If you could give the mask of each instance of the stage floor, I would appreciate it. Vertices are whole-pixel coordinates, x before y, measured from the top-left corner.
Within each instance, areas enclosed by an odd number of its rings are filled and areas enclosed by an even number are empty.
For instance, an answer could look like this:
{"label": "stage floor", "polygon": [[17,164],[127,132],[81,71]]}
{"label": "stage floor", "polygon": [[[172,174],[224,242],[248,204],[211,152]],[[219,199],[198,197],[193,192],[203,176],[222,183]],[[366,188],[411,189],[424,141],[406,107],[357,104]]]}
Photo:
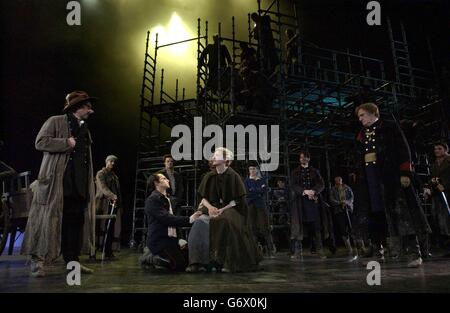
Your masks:
{"label": "stage floor", "polygon": [[223,273],[206,273],[196,274],[180,273],[174,274],[158,273],[142,270],[138,263],[139,253],[129,250],[122,250],[117,261],[101,264],[86,264],[95,270],[94,275],[81,275],[81,286],[67,286],[64,266],[62,261],[47,269],[47,276],[43,278],[33,278],[29,276],[29,267],[25,265],[25,257],[17,255],[0,257],[0,292],[157,292],[180,293],[188,292],[197,293],[219,292],[242,293],[265,292],[284,293],[311,292],[450,292],[450,259],[436,258],[426,261],[422,267],[417,269],[406,268],[406,262],[388,262],[381,265],[381,286],[369,286],[365,280],[369,272],[361,263],[347,263],[345,257],[338,257],[321,260],[311,255],[305,255],[302,260],[291,260],[283,251],[273,259],[265,259],[261,264],[264,270],[258,272],[233,274]]}

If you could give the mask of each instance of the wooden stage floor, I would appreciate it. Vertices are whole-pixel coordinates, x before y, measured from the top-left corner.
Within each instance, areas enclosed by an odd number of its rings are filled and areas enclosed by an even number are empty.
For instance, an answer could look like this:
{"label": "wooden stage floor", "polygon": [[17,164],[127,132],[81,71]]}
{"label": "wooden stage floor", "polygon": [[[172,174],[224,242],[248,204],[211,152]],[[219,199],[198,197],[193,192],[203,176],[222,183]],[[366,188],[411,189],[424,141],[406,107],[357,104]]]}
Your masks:
{"label": "wooden stage floor", "polygon": [[0,256],[0,292],[24,292],[28,293],[55,292],[85,292],[140,293],[144,292],[183,293],[187,292],[196,293],[266,293],[351,292],[450,292],[450,259],[436,257],[426,261],[421,268],[406,268],[406,262],[389,261],[381,265],[381,286],[369,286],[365,280],[369,272],[361,263],[348,263],[344,256],[321,260],[312,255],[305,255],[302,260],[292,260],[282,251],[273,259],[265,259],[261,264],[264,270],[252,273],[207,273],[195,274],[181,273],[171,274],[142,270],[138,263],[139,254],[135,251],[122,250],[116,261],[105,263],[85,263],[96,271],[93,275],[81,275],[81,286],[68,286],[66,282],[66,273],[62,262],[57,263],[47,269],[47,276],[43,278],[32,278],[29,274],[29,267],[25,265],[25,257],[18,255]]}

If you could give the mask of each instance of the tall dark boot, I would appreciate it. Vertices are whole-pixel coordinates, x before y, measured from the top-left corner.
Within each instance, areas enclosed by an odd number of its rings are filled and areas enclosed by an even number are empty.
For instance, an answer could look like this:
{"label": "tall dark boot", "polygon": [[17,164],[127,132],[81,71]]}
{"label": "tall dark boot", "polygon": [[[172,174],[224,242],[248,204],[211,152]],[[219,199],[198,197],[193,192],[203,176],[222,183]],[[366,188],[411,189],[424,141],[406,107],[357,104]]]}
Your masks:
{"label": "tall dark boot", "polygon": [[356,251],[358,256],[361,257],[366,257],[368,253],[368,249],[365,246],[364,240],[362,239],[357,239],[356,242]]}
{"label": "tall dark boot", "polygon": [[336,255],[337,250],[336,243],[334,237],[332,237],[327,240],[328,244],[328,247],[330,252],[333,256]]}
{"label": "tall dark boot", "polygon": [[381,263],[385,261],[385,249],[382,243],[375,245],[376,249],[376,255]]}
{"label": "tall dark boot", "polygon": [[367,250],[366,257],[373,257],[375,253],[375,249],[376,250],[374,245],[371,239],[369,239],[368,242],[368,246]]}
{"label": "tall dark boot", "polygon": [[431,258],[432,255],[431,255],[429,243],[429,238],[428,234],[420,234],[416,237],[418,237],[419,244],[421,252],[422,258],[424,259]]}
{"label": "tall dark boot", "polygon": [[410,254],[412,259],[408,264],[407,266],[410,267],[414,268],[419,267],[422,265],[423,261],[421,256],[422,256],[419,243],[417,236],[412,237],[414,238],[408,238],[408,247],[410,250]]}
{"label": "tall dark boot", "polygon": [[394,260],[398,260],[400,257],[402,249],[402,238],[399,236],[390,236],[389,239],[388,245],[389,255],[390,259]]}
{"label": "tall dark boot", "polygon": [[290,242],[289,255],[292,256],[295,254],[295,248],[296,240],[294,239],[290,239]]}
{"label": "tall dark boot", "polygon": [[291,241],[291,245],[293,245],[293,252],[295,252],[291,255],[291,259],[300,258],[302,257],[302,244],[300,240],[295,240],[295,239]]}
{"label": "tall dark boot", "polygon": [[327,257],[323,250],[323,247],[322,240],[321,236],[316,234],[314,237],[314,243],[316,247],[317,250],[317,254],[320,259],[326,259]]}
{"label": "tall dark boot", "polygon": [[353,258],[353,251],[350,240],[348,237],[343,236],[342,238],[344,243],[347,250],[347,252],[348,256]]}
{"label": "tall dark boot", "polygon": [[275,253],[275,250],[273,240],[271,235],[269,232],[269,234],[265,236],[265,240],[267,252],[267,254],[269,258],[273,258]]}
{"label": "tall dark boot", "polygon": [[442,256],[444,258],[450,258],[450,236],[442,235],[441,234],[441,238],[440,247],[446,251]]}

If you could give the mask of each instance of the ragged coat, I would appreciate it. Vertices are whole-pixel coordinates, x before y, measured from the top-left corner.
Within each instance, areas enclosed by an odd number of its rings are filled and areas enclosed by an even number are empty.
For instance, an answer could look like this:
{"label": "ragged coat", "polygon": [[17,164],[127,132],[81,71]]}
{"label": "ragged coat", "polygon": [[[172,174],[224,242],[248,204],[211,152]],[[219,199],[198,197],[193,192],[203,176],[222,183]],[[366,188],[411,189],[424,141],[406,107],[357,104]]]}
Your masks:
{"label": "ragged coat", "polygon": [[[121,229],[121,219],[123,211],[122,205],[122,201],[119,178],[117,176],[113,171],[108,171],[105,167],[97,172],[95,180],[96,186],[95,205],[97,214],[109,214],[108,210],[110,201],[115,194],[117,196],[116,207],[115,211],[116,217],[114,225],[114,238],[117,239],[120,237]],[[104,225],[101,226],[104,228]]]}
{"label": "ragged coat", "polygon": [[[69,144],[70,132],[67,115],[51,116],[44,124],[38,134],[35,143],[36,149],[44,153],[38,177],[31,185],[33,196],[24,237],[21,253],[27,255],[35,255],[43,258],[47,264],[58,258],[61,252],[61,231],[64,201],[63,190],[63,177],[70,156],[71,148]],[[85,214],[82,249],[83,253],[93,253],[93,244],[95,209],[94,202],[95,190],[93,173],[91,149],[89,144],[89,179],[88,183],[89,197]],[[91,136],[88,134],[91,145],[92,143]]]}

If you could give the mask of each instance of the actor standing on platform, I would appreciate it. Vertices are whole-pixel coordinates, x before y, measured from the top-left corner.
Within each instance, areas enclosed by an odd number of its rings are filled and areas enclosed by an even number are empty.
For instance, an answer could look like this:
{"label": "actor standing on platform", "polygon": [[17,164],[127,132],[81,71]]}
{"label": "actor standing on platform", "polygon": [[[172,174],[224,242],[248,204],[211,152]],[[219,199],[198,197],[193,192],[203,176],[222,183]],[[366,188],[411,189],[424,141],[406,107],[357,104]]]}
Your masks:
{"label": "actor standing on platform", "polygon": [[[384,247],[387,237],[393,238],[407,235],[411,228],[419,239],[425,238],[430,229],[416,192],[411,182],[412,176],[412,168],[409,147],[403,133],[398,124],[379,120],[379,109],[374,103],[366,103],[357,107],[355,112],[363,127],[357,137],[360,165],[360,175],[365,178],[359,181],[366,186],[354,197],[360,197],[365,200],[358,203],[369,205],[368,213],[369,231],[370,236],[380,259],[384,261]],[[414,267],[422,265],[421,253],[416,237],[409,244],[414,257],[407,266]]]}
{"label": "actor standing on platform", "polygon": [[169,154],[163,155],[164,169],[158,172],[162,174],[170,181],[170,187],[168,191],[168,195],[170,196],[172,206],[176,215],[180,215],[180,206],[185,203],[184,198],[184,183],[183,178],[181,174],[175,171],[174,166],[174,158]]}
{"label": "actor standing on platform", "polygon": [[[35,145],[37,150],[45,152],[43,158],[37,180],[32,184],[33,198],[31,205],[22,248],[22,254],[31,255],[31,275],[35,277],[41,277],[45,275],[44,266],[55,260],[62,253],[65,262],[78,261],[82,247],[90,254],[93,246],[93,221],[95,217],[94,198],[95,194],[91,150],[92,139],[86,121],[90,115],[94,113],[91,103],[97,98],[90,97],[85,91],[74,91],[67,95],[63,111],[64,115],[53,116],[48,119],[42,127],[37,136]],[[81,265],[81,273],[93,273],[91,269]]]}
{"label": "actor standing on platform", "polygon": [[147,246],[153,256],[162,258],[168,261],[167,264],[170,270],[177,271],[184,271],[187,265],[187,250],[182,251],[180,247],[177,235],[176,227],[190,226],[202,213],[199,210],[189,217],[185,216],[176,216],[173,214],[172,207],[167,191],[170,187],[170,181],[163,175],[158,173],[152,175],[149,180],[150,188],[154,189],[150,196],[146,199],[145,206],[145,211],[148,221]]}
{"label": "actor standing on platform", "polygon": [[448,145],[445,143],[436,143],[434,146],[435,161],[432,166],[431,171],[431,180],[429,184],[430,188],[426,188],[424,191],[427,196],[431,196],[432,202],[432,206],[431,217],[434,223],[437,234],[445,241],[445,248],[449,254],[445,256],[450,257],[450,210],[449,206],[450,196],[450,158]]}
{"label": "actor standing on platform", "polygon": [[[96,185],[97,187],[95,201],[96,199],[96,212],[103,215],[110,214],[115,214],[116,218],[111,220],[107,240],[105,244],[105,258],[110,259],[114,259],[112,244],[114,240],[120,248],[121,221],[122,211],[122,200],[119,179],[115,173],[114,168],[118,160],[117,156],[110,155],[105,159],[106,166],[96,173]],[[107,221],[103,221],[99,227],[102,231],[104,237],[106,234]],[[110,204],[114,204],[114,212],[110,212]]]}
{"label": "actor standing on platform", "polygon": [[269,222],[269,213],[266,205],[265,194],[267,187],[267,180],[258,176],[258,169],[257,164],[250,163],[248,169],[249,175],[244,181],[247,193],[246,199],[247,201],[249,211],[248,216],[248,224],[251,231],[257,241],[263,239],[265,244],[268,257],[273,257],[274,251],[274,247]]}
{"label": "actor standing on platform", "polygon": [[329,236],[329,215],[326,208],[322,203],[320,194],[324,189],[324,182],[318,170],[309,165],[310,159],[310,154],[306,151],[301,151],[299,155],[300,165],[292,172],[291,183],[292,181],[291,196],[292,203],[291,208],[291,246],[292,258],[299,258],[302,254],[302,241],[304,237],[304,232],[309,233],[312,239],[311,242],[315,247],[320,258],[326,258],[322,248],[323,247],[322,238],[326,240]]}

